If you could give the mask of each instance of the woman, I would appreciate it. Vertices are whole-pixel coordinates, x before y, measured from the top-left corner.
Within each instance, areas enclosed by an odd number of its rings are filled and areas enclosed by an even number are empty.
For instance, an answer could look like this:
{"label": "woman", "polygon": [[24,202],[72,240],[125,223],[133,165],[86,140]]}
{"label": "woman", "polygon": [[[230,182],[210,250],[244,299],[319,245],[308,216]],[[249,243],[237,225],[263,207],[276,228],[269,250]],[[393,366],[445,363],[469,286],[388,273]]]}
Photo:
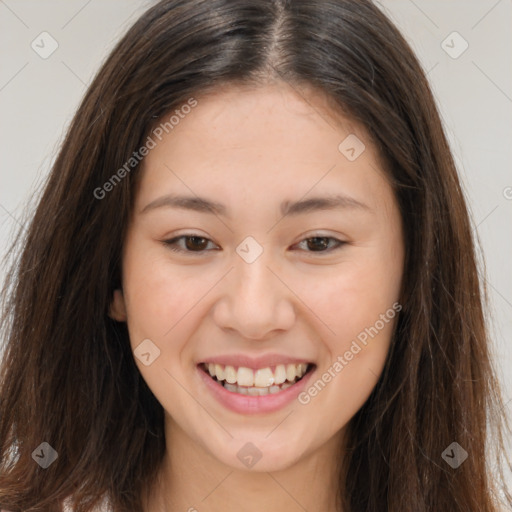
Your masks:
{"label": "woman", "polygon": [[431,510],[496,511],[512,499],[490,468],[486,442],[503,449],[500,395],[489,356],[471,229],[452,156],[426,78],[415,56],[395,27],[370,1],[164,1],[148,10],[117,45],[91,85],[75,117],[52,170],[23,245],[4,316],[7,345],[2,368],[0,418],[1,447],[0,506],[9,510],[94,510],[105,498],[107,509],[116,511],[317,510],[333,512]]}

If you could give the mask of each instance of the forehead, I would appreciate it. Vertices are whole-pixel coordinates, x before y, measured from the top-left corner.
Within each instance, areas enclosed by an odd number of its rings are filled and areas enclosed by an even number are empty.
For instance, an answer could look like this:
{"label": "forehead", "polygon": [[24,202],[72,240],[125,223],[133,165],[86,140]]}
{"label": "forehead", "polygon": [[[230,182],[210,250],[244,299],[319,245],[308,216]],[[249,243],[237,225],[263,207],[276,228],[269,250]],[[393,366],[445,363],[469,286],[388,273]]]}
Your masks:
{"label": "forehead", "polygon": [[[231,84],[221,89],[217,89],[197,97],[197,106],[189,114],[184,116],[172,129],[172,133],[194,138],[195,134],[201,132],[204,143],[213,142],[218,150],[231,147],[238,142],[252,145],[266,144],[270,147],[283,146],[293,141],[308,140],[307,150],[311,152],[312,146],[323,138],[325,145],[336,142],[342,134],[356,133],[369,142],[369,137],[363,126],[351,120],[331,98],[321,91],[310,86],[293,85],[283,82],[278,82],[264,86],[254,86]],[[295,151],[299,152],[300,148],[296,143]]]}
{"label": "forehead", "polygon": [[[284,82],[271,85],[251,87],[232,85],[216,91],[194,97],[197,103],[193,109],[185,109],[164,132],[157,144],[143,160],[140,194],[148,195],[168,185],[201,195],[203,191],[217,191],[225,198],[237,194],[272,196],[272,192],[290,195],[290,199],[302,196],[310,189],[320,192],[342,184],[344,188],[372,191],[386,179],[379,163],[379,157],[364,127],[335,110],[332,100],[317,89],[292,86]],[[357,159],[349,158],[354,152],[346,154],[347,150],[355,149]],[[162,123],[170,116],[164,116]]]}

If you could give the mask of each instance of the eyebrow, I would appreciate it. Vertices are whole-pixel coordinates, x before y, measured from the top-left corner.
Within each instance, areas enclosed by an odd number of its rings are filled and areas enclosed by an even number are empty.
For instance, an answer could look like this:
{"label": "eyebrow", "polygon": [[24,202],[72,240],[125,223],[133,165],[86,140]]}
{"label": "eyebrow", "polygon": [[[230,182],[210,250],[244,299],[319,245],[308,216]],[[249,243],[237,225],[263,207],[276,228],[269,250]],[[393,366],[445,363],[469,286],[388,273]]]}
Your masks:
{"label": "eyebrow", "polygon": [[[314,197],[309,199],[296,201],[284,201],[281,205],[280,210],[282,216],[293,216],[315,211],[339,209],[358,209],[365,211],[372,212],[372,209],[367,205],[349,196],[337,194],[337,195],[318,197]],[[148,204],[141,210],[141,214],[161,207],[184,209],[231,218],[225,205],[208,199],[196,196],[172,195],[165,195],[154,200]]]}

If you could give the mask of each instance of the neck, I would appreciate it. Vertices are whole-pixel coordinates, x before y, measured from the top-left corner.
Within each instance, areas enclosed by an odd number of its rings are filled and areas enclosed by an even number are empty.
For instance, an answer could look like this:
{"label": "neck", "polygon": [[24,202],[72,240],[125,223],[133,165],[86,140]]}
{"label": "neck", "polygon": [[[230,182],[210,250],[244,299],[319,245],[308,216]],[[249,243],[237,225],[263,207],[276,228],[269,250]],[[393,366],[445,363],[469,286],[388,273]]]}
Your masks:
{"label": "neck", "polygon": [[148,502],[144,503],[143,512],[233,512],[243,510],[247,512],[259,512],[263,510],[270,512],[304,512],[304,510],[321,510],[327,512],[339,512],[336,503],[338,481],[337,474],[337,457],[340,452],[340,436],[334,437],[322,446],[305,455],[285,469],[269,472],[236,469],[222,463],[186,434],[179,426],[166,416],[166,454]]}

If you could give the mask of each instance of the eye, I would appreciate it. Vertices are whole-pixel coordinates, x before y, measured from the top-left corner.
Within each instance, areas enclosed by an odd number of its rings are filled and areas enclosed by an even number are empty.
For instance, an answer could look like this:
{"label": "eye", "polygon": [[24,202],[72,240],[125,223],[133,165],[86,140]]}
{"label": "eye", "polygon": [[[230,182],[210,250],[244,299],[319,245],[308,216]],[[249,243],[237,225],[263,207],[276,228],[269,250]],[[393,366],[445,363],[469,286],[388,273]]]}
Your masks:
{"label": "eye", "polygon": [[314,237],[310,237],[303,240],[296,245],[306,244],[306,246],[309,250],[306,252],[330,252],[337,249],[346,244],[346,242],[337,239],[337,238],[325,236],[316,236]]}
{"label": "eye", "polygon": [[[208,238],[192,234],[178,236],[178,237],[163,241],[164,245],[173,251],[185,253],[196,253],[200,254],[207,251],[208,244],[216,245]],[[296,244],[296,247],[306,243],[307,252],[330,252],[337,249],[347,243],[334,237],[322,236],[316,236],[314,237],[309,237]],[[217,249],[209,249],[210,250],[219,250]]]}
{"label": "eye", "polygon": [[[176,252],[195,253],[200,253],[204,252],[209,243],[213,244],[213,242],[207,238],[200,236],[189,234],[191,235],[184,235],[176,237],[172,239],[163,241],[166,247]],[[185,242],[181,244],[179,242]]]}

